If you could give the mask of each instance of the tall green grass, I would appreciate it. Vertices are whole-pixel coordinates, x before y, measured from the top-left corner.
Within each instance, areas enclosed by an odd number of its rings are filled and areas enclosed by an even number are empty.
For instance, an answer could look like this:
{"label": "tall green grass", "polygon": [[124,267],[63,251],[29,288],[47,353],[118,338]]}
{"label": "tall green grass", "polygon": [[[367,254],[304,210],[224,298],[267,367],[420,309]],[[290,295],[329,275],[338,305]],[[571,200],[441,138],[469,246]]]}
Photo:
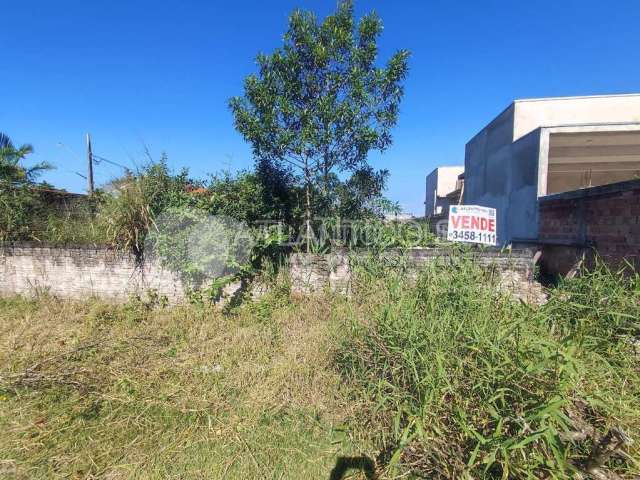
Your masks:
{"label": "tall green grass", "polygon": [[[638,478],[640,423],[640,357],[636,339],[640,333],[640,276],[625,276],[601,267],[576,279],[567,280],[551,290],[547,304],[533,308],[507,296],[492,273],[475,267],[462,252],[454,263],[428,265],[417,275],[404,268],[402,258],[372,259],[357,266],[350,299],[328,294],[302,298],[289,297],[287,285],[273,278],[271,292],[259,300],[219,310],[198,305],[161,307],[153,302],[133,301],[123,307],[95,302],[67,302],[44,296],[38,300],[0,299],[0,473],[19,478],[329,478],[332,471],[384,479],[401,478],[509,479],[536,478]],[[594,469],[596,445],[618,428],[637,443],[620,447],[592,477],[584,473]]]}
{"label": "tall green grass", "polygon": [[[621,427],[630,438],[637,438],[640,431],[640,372],[633,339],[640,331],[640,276],[612,272],[603,267],[557,286],[544,306],[536,309],[513,300],[496,288],[497,279],[463,259],[453,263],[427,266],[417,278],[409,278],[402,270],[374,261],[360,266],[354,288],[356,307],[349,331],[339,349],[337,360],[346,379],[356,385],[362,413],[360,421],[387,455],[389,474],[412,472],[426,478],[567,478],[594,467],[588,464],[595,444],[612,428]],[[639,473],[637,446],[625,446],[605,463],[601,470],[634,479]]]}

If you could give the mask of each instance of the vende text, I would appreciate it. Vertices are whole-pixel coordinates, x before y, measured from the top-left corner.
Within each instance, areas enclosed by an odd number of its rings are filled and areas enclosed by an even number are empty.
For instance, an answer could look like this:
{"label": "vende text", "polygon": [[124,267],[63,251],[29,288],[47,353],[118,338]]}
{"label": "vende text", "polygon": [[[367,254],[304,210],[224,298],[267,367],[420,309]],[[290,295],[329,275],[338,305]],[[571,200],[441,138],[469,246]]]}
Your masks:
{"label": "vende text", "polygon": [[481,230],[491,232],[495,232],[495,220],[481,217],[464,215],[459,216],[455,215],[452,215],[450,220],[453,228],[458,229],[466,229]]}

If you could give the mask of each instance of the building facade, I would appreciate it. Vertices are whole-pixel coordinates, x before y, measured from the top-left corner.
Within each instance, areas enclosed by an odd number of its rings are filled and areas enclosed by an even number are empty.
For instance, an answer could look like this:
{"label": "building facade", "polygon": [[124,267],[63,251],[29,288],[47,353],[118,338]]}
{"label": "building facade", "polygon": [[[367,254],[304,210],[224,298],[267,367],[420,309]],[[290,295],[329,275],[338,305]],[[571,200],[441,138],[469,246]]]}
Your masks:
{"label": "building facade", "polygon": [[539,199],[544,196],[638,178],[640,174],[640,94],[552,98],[515,101],[468,142],[465,149],[465,180],[464,203],[497,208],[498,243],[502,245],[522,241],[537,241],[539,232]]}
{"label": "building facade", "polygon": [[426,178],[425,214],[425,218],[430,218],[435,216],[446,215],[452,198],[451,194],[461,189],[459,176],[464,172],[464,167],[460,166],[447,166],[445,167],[439,167],[433,170]]}

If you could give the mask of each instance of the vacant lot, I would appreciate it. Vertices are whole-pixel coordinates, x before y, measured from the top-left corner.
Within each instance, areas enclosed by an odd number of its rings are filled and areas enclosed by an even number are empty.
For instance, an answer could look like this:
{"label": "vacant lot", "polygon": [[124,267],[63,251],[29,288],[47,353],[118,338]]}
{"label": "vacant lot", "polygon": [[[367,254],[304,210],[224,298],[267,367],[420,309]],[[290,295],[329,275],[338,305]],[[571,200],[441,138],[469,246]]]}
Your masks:
{"label": "vacant lot", "polygon": [[327,478],[339,456],[354,453],[341,425],[350,413],[336,373],[328,366],[332,332],[336,324],[331,311],[342,308],[319,300],[278,306],[276,313],[269,302],[227,317],[216,310],[191,307],[151,310],[139,303],[116,307],[92,301],[81,303],[44,299],[33,301],[13,299],[0,302],[0,360],[2,380],[0,392],[0,468],[6,473],[15,472],[16,478]]}
{"label": "vacant lot", "polygon": [[638,478],[638,443],[622,441],[611,456],[599,459],[593,454],[611,431],[637,440],[640,433],[640,373],[636,348],[640,314],[640,280],[601,271],[557,287],[544,307],[530,308],[497,292],[490,279],[468,265],[427,269],[416,279],[379,265],[367,265],[359,273],[350,300],[329,295],[305,299],[291,298],[285,286],[277,286],[264,298],[228,311],[196,306],[162,307],[136,300],[119,307],[94,300],[72,302],[53,299],[0,299],[0,478],[238,478],[309,479],[350,478],[408,478],[567,478],[590,469],[606,478]]}

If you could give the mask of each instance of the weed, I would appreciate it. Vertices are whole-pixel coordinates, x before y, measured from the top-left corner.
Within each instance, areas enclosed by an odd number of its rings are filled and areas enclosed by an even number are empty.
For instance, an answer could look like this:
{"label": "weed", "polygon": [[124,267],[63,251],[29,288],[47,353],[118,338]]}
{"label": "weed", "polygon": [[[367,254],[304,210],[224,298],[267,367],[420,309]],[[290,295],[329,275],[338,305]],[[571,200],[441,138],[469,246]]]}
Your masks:
{"label": "weed", "polygon": [[640,374],[637,349],[640,312],[640,278],[635,274],[613,272],[601,267],[558,285],[545,305],[534,308],[512,300],[498,289],[499,274],[475,267],[463,253],[451,262],[427,265],[418,275],[409,274],[401,256],[373,257],[356,265],[350,299],[328,293],[307,298],[291,298],[282,268],[262,277],[270,290],[260,298],[220,310],[205,305],[168,306],[153,295],[118,306],[97,301],[69,302],[49,297],[0,299],[0,465],[17,478],[337,478],[355,473],[356,478],[388,479],[412,475],[425,478],[565,478],[594,471],[616,478],[636,478],[640,472],[637,443],[629,446],[626,439],[640,439]]}
{"label": "weed", "polygon": [[[500,295],[495,279],[462,259],[453,263],[429,266],[413,280],[375,260],[361,267],[355,285],[359,300],[370,304],[353,321],[336,358],[347,381],[357,384],[363,407],[361,418],[366,418],[381,449],[392,448],[388,472],[413,471],[430,478],[565,478],[581,470],[593,444],[613,427],[621,427],[634,438],[640,433],[640,375],[630,339],[638,334],[640,299],[637,275],[629,277],[600,268],[577,279],[566,281],[554,292],[548,304],[536,310]],[[607,467],[619,475],[638,475],[638,463],[628,459],[638,455],[637,446],[627,453],[616,454]],[[565,441],[569,432],[588,432],[582,442]]]}

